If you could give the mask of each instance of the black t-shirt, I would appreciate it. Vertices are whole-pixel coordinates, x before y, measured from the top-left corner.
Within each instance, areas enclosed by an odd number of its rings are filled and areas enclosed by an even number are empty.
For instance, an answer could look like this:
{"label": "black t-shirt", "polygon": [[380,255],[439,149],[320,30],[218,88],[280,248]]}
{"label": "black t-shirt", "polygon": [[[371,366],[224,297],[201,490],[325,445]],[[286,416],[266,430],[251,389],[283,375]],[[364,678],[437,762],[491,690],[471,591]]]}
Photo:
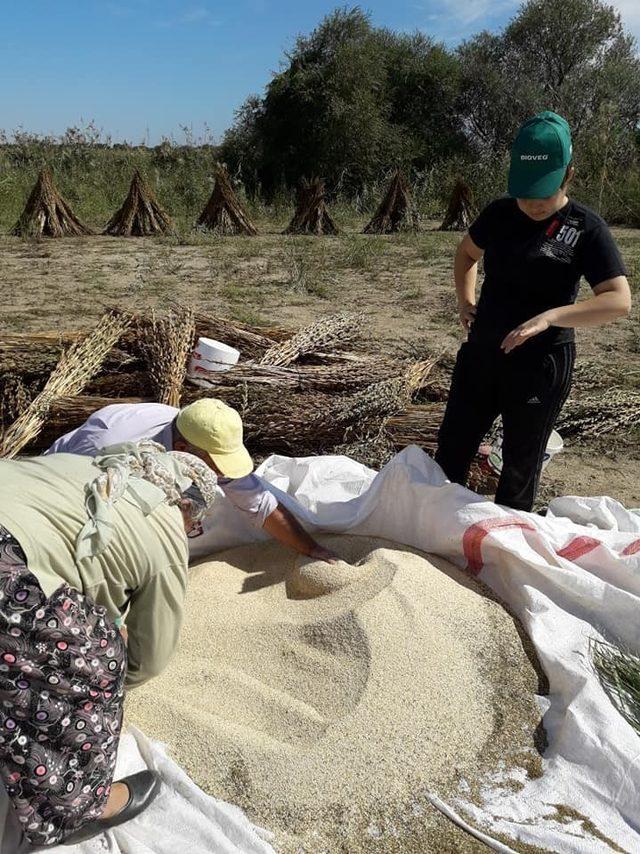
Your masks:
{"label": "black t-shirt", "polygon": [[[484,250],[484,277],[475,320],[470,331],[469,340],[498,347],[506,335],[520,324],[549,309],[575,303],[582,275],[592,287],[606,280],[626,273],[622,258],[606,224],[600,216],[583,205],[570,199],[556,214],[542,221],[534,221],[520,210],[515,199],[507,197],[494,200],[482,211],[469,230],[470,237],[477,246]],[[574,340],[573,328],[552,327],[520,346],[529,350],[542,349]]]}

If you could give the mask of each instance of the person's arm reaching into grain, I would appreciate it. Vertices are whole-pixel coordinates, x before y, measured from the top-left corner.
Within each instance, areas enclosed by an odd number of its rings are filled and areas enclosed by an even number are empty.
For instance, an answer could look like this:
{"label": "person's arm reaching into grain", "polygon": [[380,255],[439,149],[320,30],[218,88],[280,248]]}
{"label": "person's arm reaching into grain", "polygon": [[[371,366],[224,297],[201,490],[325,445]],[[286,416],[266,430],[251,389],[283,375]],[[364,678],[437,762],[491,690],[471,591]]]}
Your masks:
{"label": "person's arm reaching into grain", "polygon": [[327,549],[320,544],[305,530],[292,513],[279,503],[276,508],[266,519],[262,528],[274,538],[298,552],[318,560],[322,560],[332,563],[337,561],[338,557],[335,553]]}

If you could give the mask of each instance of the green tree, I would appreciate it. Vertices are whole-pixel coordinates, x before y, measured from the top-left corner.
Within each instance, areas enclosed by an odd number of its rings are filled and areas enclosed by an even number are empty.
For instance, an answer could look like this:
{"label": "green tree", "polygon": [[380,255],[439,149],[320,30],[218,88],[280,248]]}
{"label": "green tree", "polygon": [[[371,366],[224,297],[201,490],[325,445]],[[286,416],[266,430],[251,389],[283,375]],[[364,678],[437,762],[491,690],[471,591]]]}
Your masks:
{"label": "green tree", "polygon": [[279,185],[294,186],[303,175],[321,174],[333,189],[357,190],[394,165],[421,167],[465,145],[453,107],[458,93],[458,62],[447,50],[422,34],[406,36],[372,26],[369,16],[356,8],[336,10],[308,36],[299,37],[282,71],[274,76],[262,99],[251,98],[237,114],[236,123],[223,141],[223,154],[232,169],[239,171],[250,188],[261,186],[269,196]]}
{"label": "green tree", "polygon": [[619,14],[613,8],[597,0],[529,0],[502,33],[495,36],[484,31],[459,47],[463,81],[459,109],[470,138],[479,150],[506,151],[518,127],[525,118],[543,109],[552,109],[564,115],[572,126],[578,148],[587,148],[595,136],[627,140],[617,154],[632,155],[634,147],[631,140],[640,119],[640,62],[633,37],[624,31]]}

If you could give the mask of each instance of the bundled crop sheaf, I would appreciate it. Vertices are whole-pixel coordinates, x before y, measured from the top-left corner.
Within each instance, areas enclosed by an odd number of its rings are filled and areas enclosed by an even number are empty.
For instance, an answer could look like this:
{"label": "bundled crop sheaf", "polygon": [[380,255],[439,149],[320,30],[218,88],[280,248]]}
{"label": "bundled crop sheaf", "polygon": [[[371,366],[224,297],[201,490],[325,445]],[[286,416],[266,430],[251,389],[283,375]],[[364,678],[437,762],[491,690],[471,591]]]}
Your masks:
{"label": "bundled crop sheaf", "polygon": [[52,173],[48,168],[43,168],[25,206],[24,210],[14,227],[12,233],[19,236],[45,237],[58,238],[68,236],[79,236],[92,234],[91,230],[80,221],[55,186]]}
{"label": "bundled crop sheaf", "polygon": [[404,228],[417,230],[419,226],[418,216],[412,200],[410,187],[402,171],[397,169],[379,206],[371,220],[364,228],[364,234],[386,234],[396,232]]}
{"label": "bundled crop sheaf", "polygon": [[73,344],[66,350],[40,393],[36,396],[22,413],[4,432],[0,441],[0,457],[11,458],[18,454],[20,450],[37,437],[45,422],[52,405],[57,398],[79,394],[89,381],[100,369],[109,352],[119,339],[130,322],[130,318],[122,313],[108,312],[101,319],[93,331]]}
{"label": "bundled crop sheaf", "polygon": [[620,431],[638,429],[640,425],[640,392],[631,389],[619,388],[610,388],[604,393],[596,393],[586,394],[567,402],[558,420],[558,430],[566,436],[587,436],[596,437],[603,434]]}
{"label": "bundled crop sheaf", "polygon": [[146,323],[138,321],[138,329],[140,344],[145,356],[151,380],[158,402],[177,407],[180,405],[181,394],[186,375],[188,359],[193,350],[195,335],[195,325],[193,309],[187,307],[180,310],[173,310],[164,317],[153,316]]}
{"label": "bundled crop sheaf", "polygon": [[248,235],[253,236],[257,234],[257,230],[239,200],[232,185],[227,172],[223,166],[217,166],[215,182],[211,196],[197,221],[196,227],[212,231],[221,235]]}
{"label": "bundled crop sheaf", "polygon": [[301,356],[327,349],[343,349],[359,337],[361,333],[361,323],[357,316],[346,313],[341,313],[326,317],[304,328],[286,340],[271,346],[264,354],[260,360],[260,365],[287,366],[298,360]]}
{"label": "bundled crop sheaf", "polygon": [[140,173],[136,170],[130,185],[128,194],[122,206],[113,216],[106,226],[103,233],[107,235],[118,236],[141,236],[167,233],[173,231],[173,225],[167,212],[162,208],[150,186],[146,183]]}

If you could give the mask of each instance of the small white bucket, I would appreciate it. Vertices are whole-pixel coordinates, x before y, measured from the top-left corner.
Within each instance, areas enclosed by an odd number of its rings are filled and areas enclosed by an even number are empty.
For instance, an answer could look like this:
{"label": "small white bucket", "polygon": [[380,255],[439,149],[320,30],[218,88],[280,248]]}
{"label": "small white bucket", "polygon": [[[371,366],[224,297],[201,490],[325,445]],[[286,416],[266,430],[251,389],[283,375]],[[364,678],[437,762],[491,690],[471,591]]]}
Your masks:
{"label": "small white bucket", "polygon": [[[556,430],[553,430],[548,441],[542,463],[543,471],[554,456],[562,451],[564,446],[562,438]],[[502,432],[493,444],[490,452],[488,458],[489,465],[497,474],[501,473],[503,464],[502,455]]]}
{"label": "small white bucket", "polygon": [[192,383],[203,386],[209,385],[206,378],[208,373],[229,371],[238,361],[241,353],[236,349],[223,343],[210,338],[200,337],[190,359],[187,371],[187,377]]}

